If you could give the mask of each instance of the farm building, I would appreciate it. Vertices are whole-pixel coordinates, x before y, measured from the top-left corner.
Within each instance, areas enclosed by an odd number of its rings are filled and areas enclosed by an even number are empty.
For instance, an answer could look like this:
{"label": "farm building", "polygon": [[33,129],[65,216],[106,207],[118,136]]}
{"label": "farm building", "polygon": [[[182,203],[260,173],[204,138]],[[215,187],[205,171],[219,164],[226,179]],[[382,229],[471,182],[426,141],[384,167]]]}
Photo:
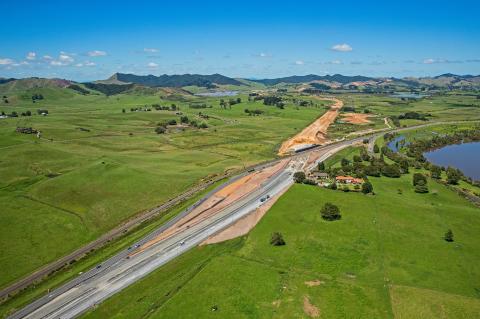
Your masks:
{"label": "farm building", "polygon": [[322,180],[328,179],[329,175],[327,173],[323,172],[314,171],[309,174],[309,177],[313,179]]}

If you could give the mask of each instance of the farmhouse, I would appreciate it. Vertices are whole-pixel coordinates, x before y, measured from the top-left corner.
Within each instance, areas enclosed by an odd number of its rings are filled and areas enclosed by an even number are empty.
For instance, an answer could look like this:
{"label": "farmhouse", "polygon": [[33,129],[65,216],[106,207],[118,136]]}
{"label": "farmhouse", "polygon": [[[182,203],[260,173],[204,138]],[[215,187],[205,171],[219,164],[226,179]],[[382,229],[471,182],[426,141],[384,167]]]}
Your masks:
{"label": "farmhouse", "polygon": [[309,177],[313,179],[323,180],[328,179],[329,175],[327,173],[323,172],[314,171],[309,174]]}
{"label": "farmhouse", "polygon": [[336,179],[336,182],[346,184],[361,184],[364,182],[363,179],[359,178],[355,178],[350,176],[338,176],[334,179]]}

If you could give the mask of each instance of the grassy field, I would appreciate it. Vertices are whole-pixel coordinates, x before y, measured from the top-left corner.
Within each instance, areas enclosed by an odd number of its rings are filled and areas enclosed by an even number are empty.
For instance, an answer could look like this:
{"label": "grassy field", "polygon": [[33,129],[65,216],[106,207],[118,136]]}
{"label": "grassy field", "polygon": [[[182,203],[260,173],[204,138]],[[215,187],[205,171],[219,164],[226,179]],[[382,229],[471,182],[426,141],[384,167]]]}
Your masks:
{"label": "grassy field", "polygon": [[[324,318],[478,318],[480,314],[480,269],[476,266],[480,260],[479,245],[480,219],[479,210],[444,186],[430,181],[430,194],[418,194],[413,191],[411,174],[397,179],[371,178],[376,194],[372,196],[328,190],[306,185],[294,185],[273,207],[248,236],[221,244],[198,248],[156,271],[147,278],[131,286],[100,305],[96,310],[86,314],[84,318],[132,318],[209,318],[213,317],[234,318],[306,318],[305,299]],[[326,222],[320,218],[320,208],[328,200],[341,208],[342,220],[334,222]],[[286,246],[274,247],[269,244],[270,234],[280,230],[286,241]],[[442,237],[449,227],[455,233],[455,242],[447,243]],[[211,310],[215,305],[219,308],[215,313]]]}
{"label": "grassy field", "polygon": [[[403,101],[399,98],[382,95],[368,94],[344,94],[339,96],[345,101],[345,106],[354,106],[358,112],[362,112],[366,109],[381,117],[390,116],[396,116],[408,112],[418,112],[424,114],[431,114],[430,121],[437,121],[474,120],[480,120],[480,100],[476,99],[477,96],[453,92],[446,94],[439,94],[416,100],[411,100]],[[409,126],[424,123],[423,121],[413,120],[400,120],[401,126],[405,125]]]}
{"label": "grassy field", "polygon": [[[6,113],[31,111],[34,116],[0,119],[0,177],[0,199],[3,203],[0,218],[0,239],[4,248],[0,257],[0,287],[5,286],[45,264],[93,240],[133,215],[164,202],[204,179],[223,172],[273,158],[281,142],[296,133],[324,112],[331,102],[288,92],[285,109],[264,105],[260,102],[248,102],[245,93],[239,95],[243,102],[226,109],[219,107],[220,98],[171,95],[141,91],[107,97],[102,94],[81,95],[73,90],[48,87],[0,92],[8,95],[9,103],[0,104],[0,110]],[[339,137],[351,131],[383,127],[383,116],[396,115],[412,110],[432,113],[432,120],[473,119],[478,118],[478,101],[456,96],[437,96],[419,101],[407,103],[398,99],[372,95],[341,95],[348,105],[354,105],[360,112],[367,108],[377,116],[371,125],[352,125],[338,122],[332,126],[331,135]],[[181,116],[172,111],[130,112],[131,108],[149,106],[157,103],[165,106],[175,103],[183,114],[200,123],[208,123],[208,129],[189,128],[173,130],[167,134],[155,135],[154,130],[158,123],[173,119],[179,120]],[[15,132],[17,126],[35,128],[42,132],[42,138]],[[247,116],[245,109],[264,111],[260,116]],[[209,107],[200,109],[189,107],[192,102],[204,103]],[[48,109],[49,116],[36,115],[36,109]],[[313,105],[307,107],[298,105],[298,100],[312,101]],[[31,96],[40,93],[45,98],[32,103]],[[353,153],[341,154],[335,158],[352,157]],[[57,283],[73,274],[66,273]],[[16,306],[28,299],[21,299]],[[37,289],[31,296],[39,294]]]}
{"label": "grassy field", "polygon": [[[278,145],[324,112],[324,107],[300,107],[288,103],[283,110],[257,102],[247,102],[247,96],[240,95],[244,102],[229,109],[220,109],[219,98],[201,98],[189,97],[186,101],[161,99],[159,95],[118,95],[109,97],[97,94],[83,96],[69,89],[51,88],[36,88],[16,93],[8,92],[9,104],[0,104],[0,110],[8,114],[14,110],[19,114],[28,110],[35,114],[37,109],[47,109],[50,115],[0,119],[0,199],[2,206],[0,217],[0,238],[3,248],[0,258],[0,288],[43,265],[98,237],[131,216],[166,201],[207,177],[275,157]],[[208,123],[209,129],[187,129],[159,135],[154,132],[157,123],[172,119],[179,121],[180,116],[170,111],[130,112],[130,108],[154,104],[169,105],[174,102],[190,119]],[[42,138],[15,132],[17,126],[33,128],[42,131]],[[203,109],[189,108],[189,100],[198,101],[214,107]],[[246,108],[263,110],[264,114],[254,117],[243,112]],[[32,94],[42,94],[45,99],[32,103]],[[199,112],[209,115],[209,119],[200,119]]]}
{"label": "grassy field", "polygon": [[51,275],[47,276],[41,283],[31,286],[15,295],[15,296],[0,304],[0,317],[5,317],[15,311],[45,294],[81,273],[89,270],[94,267],[99,263],[105,260],[126,247],[130,246],[143,237],[150,233],[163,224],[191,205],[207,193],[226,180],[222,180],[215,183],[197,195],[181,203],[161,214],[139,225],[117,239],[110,242],[101,248],[89,253],[82,259],[65,267]]}

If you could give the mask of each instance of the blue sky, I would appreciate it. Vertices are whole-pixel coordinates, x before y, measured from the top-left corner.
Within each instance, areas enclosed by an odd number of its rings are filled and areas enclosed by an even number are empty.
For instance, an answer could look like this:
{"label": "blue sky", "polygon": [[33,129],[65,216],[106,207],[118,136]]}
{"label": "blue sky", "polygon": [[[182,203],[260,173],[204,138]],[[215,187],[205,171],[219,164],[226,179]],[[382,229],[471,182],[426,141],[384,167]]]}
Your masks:
{"label": "blue sky", "polygon": [[235,77],[261,78],[308,74],[359,74],[373,76],[426,76],[450,72],[460,74],[480,74],[480,3],[475,1],[333,1],[140,1],[4,1],[0,3],[2,15],[0,33],[0,77],[59,77],[82,81],[106,78],[116,72],[143,74],[219,73]]}

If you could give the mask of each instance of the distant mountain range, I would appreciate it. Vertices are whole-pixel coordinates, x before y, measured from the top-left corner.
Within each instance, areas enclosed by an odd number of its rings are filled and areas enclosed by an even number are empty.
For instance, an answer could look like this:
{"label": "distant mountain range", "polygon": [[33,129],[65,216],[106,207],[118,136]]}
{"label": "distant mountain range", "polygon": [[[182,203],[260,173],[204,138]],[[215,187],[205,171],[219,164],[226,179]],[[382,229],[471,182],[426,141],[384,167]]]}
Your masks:
{"label": "distant mountain range", "polygon": [[277,85],[282,83],[289,84],[308,84],[320,83],[335,88],[350,86],[382,86],[391,85],[417,87],[425,86],[448,87],[480,87],[480,76],[466,75],[458,75],[447,73],[433,77],[422,77],[418,78],[414,77],[399,78],[389,77],[368,77],[359,75],[355,76],[345,76],[340,74],[320,76],[312,74],[303,76],[292,76],[280,78],[269,79],[251,80],[253,82],[261,83],[265,85]]}
{"label": "distant mountain range", "polygon": [[0,78],[0,88],[3,91],[18,91],[31,89],[35,88],[52,87],[66,87],[75,82],[63,79],[58,79],[54,78],[52,79],[32,77],[31,78],[17,79],[11,78],[5,79],[7,78]]}
{"label": "distant mountain range", "polygon": [[423,88],[480,89],[480,76],[470,75],[457,75],[448,73],[433,77],[408,77],[402,78],[386,77],[348,76],[338,74],[321,76],[312,74],[300,76],[293,76],[269,79],[236,79],[218,74],[206,75],[193,74],[173,75],[140,75],[116,73],[108,79],[84,83],[80,83],[63,79],[27,78],[22,79],[0,78],[0,92],[18,91],[43,87],[50,87],[71,88],[80,91],[79,86],[109,95],[133,90],[137,92],[158,92],[158,90],[175,90],[171,93],[186,94],[192,94],[187,90],[192,86],[201,87],[209,89],[217,89],[221,86],[227,86],[259,89],[263,87],[276,86],[295,85],[299,90],[323,91],[330,88],[337,89],[348,89],[363,88],[374,92],[383,89],[394,90],[398,88]]}
{"label": "distant mountain range", "polygon": [[[338,88],[354,86],[372,86],[370,87],[391,85],[417,87],[425,86],[450,87],[480,87],[480,76],[466,75],[444,74],[434,77],[425,77],[417,78],[413,77],[399,78],[394,78],[370,77],[358,75],[354,76],[347,76],[339,74],[321,76],[313,74],[300,76],[292,76],[279,78],[247,80],[248,79],[235,79],[218,74],[206,75],[193,74],[173,75],[163,75],[159,76],[149,75],[140,75],[116,73],[107,80],[96,81],[96,83],[107,84],[136,84],[151,87],[178,87],[194,86],[210,88],[214,88],[218,85],[226,85],[241,86],[248,85],[253,83],[262,84],[266,86],[273,86],[281,84],[310,84],[319,83],[334,88]],[[315,84],[311,87],[315,88]]]}
{"label": "distant mountain range", "polygon": [[374,79],[369,77],[363,76],[346,76],[338,74],[332,75],[321,76],[312,74],[308,75],[300,76],[292,76],[280,78],[266,79],[252,80],[250,81],[261,83],[267,85],[276,85],[282,83],[288,83],[292,84],[305,83],[317,81],[334,82],[344,84],[361,81],[369,81]]}
{"label": "distant mountain range", "polygon": [[108,80],[96,81],[97,83],[108,84],[137,84],[152,87],[177,87],[194,86],[212,88],[218,85],[243,85],[245,84],[235,79],[218,74],[206,75],[193,74],[173,75],[167,75],[165,74],[160,76],[148,75],[144,76],[131,74],[116,73],[109,78]]}

